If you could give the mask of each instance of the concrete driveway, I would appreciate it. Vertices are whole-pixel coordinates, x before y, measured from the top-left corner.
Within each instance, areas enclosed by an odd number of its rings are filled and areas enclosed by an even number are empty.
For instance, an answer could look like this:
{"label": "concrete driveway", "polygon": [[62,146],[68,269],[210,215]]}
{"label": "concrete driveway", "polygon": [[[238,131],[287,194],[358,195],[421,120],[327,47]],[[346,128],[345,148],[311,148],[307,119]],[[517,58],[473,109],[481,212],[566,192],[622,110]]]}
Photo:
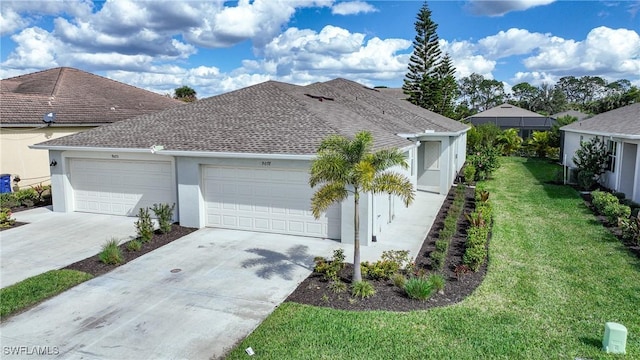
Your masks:
{"label": "concrete driveway", "polygon": [[50,207],[44,207],[15,213],[13,217],[18,221],[29,224],[0,232],[0,287],[3,288],[32,276],[38,275],[47,271],[60,268],[94,255],[100,252],[102,245],[113,237],[123,240],[128,240],[136,235],[134,223],[138,218],[84,213],[57,213],[52,211]]}
{"label": "concrete driveway", "polygon": [[336,241],[289,236],[207,228],[196,231],[153,252],[151,256],[143,256],[109,273],[82,284],[70,290],[2,323],[0,329],[3,358],[12,358],[5,349],[16,349],[17,357],[25,357],[28,350],[43,349],[59,358],[110,359],[206,359],[222,355],[248,334],[311,273],[314,256],[329,256],[339,245]]}

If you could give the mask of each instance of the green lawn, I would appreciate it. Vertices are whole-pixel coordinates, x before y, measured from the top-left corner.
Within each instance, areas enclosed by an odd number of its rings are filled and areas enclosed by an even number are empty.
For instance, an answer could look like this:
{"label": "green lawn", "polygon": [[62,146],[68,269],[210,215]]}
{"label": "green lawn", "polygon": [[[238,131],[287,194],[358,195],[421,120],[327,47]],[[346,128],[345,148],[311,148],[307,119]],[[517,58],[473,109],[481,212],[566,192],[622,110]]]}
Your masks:
{"label": "green lawn", "polygon": [[44,300],[60,293],[76,285],[92,278],[92,275],[83,272],[72,270],[54,270],[29,278],[0,290],[0,317],[3,318],[13,313],[38,303]]}
{"label": "green lawn", "polygon": [[605,321],[620,322],[628,328],[627,358],[640,358],[640,261],[632,255],[596,221],[573,189],[562,186],[544,184],[544,180],[553,178],[558,168],[543,161],[505,157],[494,178],[486,183],[494,203],[496,217],[489,255],[489,270],[484,282],[468,299],[454,306],[407,313],[379,312],[348,312],[289,303],[283,304],[229,355],[229,359],[246,359],[245,348],[252,347],[256,353],[255,358],[272,359],[529,359],[621,358],[614,355],[606,355],[600,350]]}

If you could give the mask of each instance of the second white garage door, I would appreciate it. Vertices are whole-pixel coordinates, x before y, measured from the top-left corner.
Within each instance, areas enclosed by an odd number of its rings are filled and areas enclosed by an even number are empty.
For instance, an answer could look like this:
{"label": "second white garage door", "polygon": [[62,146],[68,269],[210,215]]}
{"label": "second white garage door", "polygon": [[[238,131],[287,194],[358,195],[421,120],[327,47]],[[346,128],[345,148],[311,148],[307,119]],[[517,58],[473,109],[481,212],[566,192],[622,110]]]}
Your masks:
{"label": "second white garage door", "polygon": [[319,219],[315,219],[310,210],[310,200],[314,192],[308,184],[308,174],[304,171],[281,170],[257,168],[236,168],[207,166],[203,167],[203,188],[206,210],[206,226],[215,227],[316,237],[340,239],[340,205],[334,206]]}
{"label": "second white garage door", "polygon": [[176,202],[171,162],[159,161],[102,160],[101,160],[93,159],[70,159],[70,177],[74,198],[75,211],[119,215],[136,216],[139,208],[144,207],[150,207],[155,203],[163,203],[172,204]]}

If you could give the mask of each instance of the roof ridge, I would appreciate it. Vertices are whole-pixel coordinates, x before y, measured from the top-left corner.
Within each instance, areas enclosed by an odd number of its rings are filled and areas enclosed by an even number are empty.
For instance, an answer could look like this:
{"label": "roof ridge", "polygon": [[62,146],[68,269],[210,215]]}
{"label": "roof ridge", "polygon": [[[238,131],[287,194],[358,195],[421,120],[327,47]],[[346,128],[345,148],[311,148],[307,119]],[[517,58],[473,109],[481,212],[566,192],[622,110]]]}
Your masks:
{"label": "roof ridge", "polygon": [[60,69],[59,67],[58,75],[56,79],[55,83],[50,95],[52,97],[56,95],[61,81],[64,70],[65,69],[61,67]]}

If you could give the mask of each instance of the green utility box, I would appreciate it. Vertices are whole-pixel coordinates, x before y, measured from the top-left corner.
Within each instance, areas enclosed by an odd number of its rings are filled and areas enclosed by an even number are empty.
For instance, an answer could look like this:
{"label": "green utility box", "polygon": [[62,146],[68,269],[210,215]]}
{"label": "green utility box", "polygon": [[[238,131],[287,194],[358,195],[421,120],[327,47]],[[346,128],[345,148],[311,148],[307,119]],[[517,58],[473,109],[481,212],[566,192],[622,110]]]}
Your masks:
{"label": "green utility box", "polygon": [[608,353],[626,354],[626,347],[627,331],[626,327],[620,324],[613,322],[607,322],[605,325],[605,331],[603,341],[603,350]]}

